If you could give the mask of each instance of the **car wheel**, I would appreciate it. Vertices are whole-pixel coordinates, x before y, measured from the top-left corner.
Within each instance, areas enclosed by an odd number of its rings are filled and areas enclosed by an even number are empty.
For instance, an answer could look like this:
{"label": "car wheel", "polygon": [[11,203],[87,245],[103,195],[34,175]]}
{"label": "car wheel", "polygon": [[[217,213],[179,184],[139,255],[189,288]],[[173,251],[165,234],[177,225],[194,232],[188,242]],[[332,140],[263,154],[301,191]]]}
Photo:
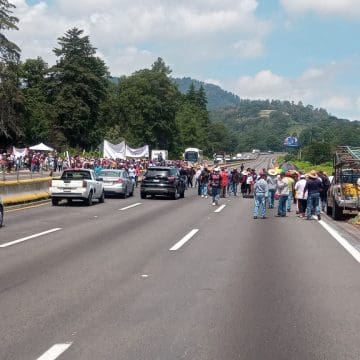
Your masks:
{"label": "car wheel", "polygon": [[0,206],[0,229],[3,225],[4,210],[3,208],[4,207]]}
{"label": "car wheel", "polygon": [[91,206],[92,205],[93,195],[92,191],[90,191],[90,192],[87,199],[86,198],[85,203],[87,206]]}
{"label": "car wheel", "polygon": [[341,220],[343,217],[343,209],[339,206],[337,204],[335,200],[335,198],[333,201],[332,216],[334,220]]}
{"label": "car wheel", "polygon": [[127,189],[126,187],[124,190],[124,193],[120,196],[124,199],[126,199],[128,190]]}
{"label": "car wheel", "polygon": [[104,190],[103,190],[101,195],[99,199],[99,203],[104,203],[105,201],[105,195]]}
{"label": "car wheel", "polygon": [[57,206],[59,202],[59,199],[57,198],[53,198],[51,199],[52,203],[53,206]]}
{"label": "car wheel", "polygon": [[333,215],[332,214],[332,207],[329,206],[327,202],[326,209],[326,214],[329,216]]}
{"label": "car wheel", "polygon": [[171,197],[174,201],[175,200],[178,198],[178,193],[179,195],[177,187],[175,187],[175,191],[172,195]]}
{"label": "car wheel", "polygon": [[141,199],[146,199],[146,193],[145,192],[141,192],[140,195]]}

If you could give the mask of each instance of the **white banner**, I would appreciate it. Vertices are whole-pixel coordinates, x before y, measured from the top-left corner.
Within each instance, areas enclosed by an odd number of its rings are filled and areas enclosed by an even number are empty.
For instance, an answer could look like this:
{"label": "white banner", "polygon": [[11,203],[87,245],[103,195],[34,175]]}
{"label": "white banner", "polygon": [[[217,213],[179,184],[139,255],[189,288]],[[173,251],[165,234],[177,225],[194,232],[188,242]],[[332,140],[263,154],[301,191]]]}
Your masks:
{"label": "white banner", "polygon": [[125,141],[124,141],[119,144],[113,144],[106,140],[104,140],[104,145],[103,156],[104,158],[115,159],[125,159]]}
{"label": "white banner", "polygon": [[127,157],[132,158],[149,158],[149,147],[150,146],[146,145],[140,148],[132,148],[126,145],[124,141],[118,144],[113,144],[106,140],[104,140],[104,146],[103,157],[111,159],[126,159]]}
{"label": "white banner", "polygon": [[12,153],[15,157],[16,158],[24,157],[23,158],[27,155],[28,155],[28,149],[26,148],[19,148],[13,147],[13,151]]}
{"label": "white banner", "polygon": [[149,156],[149,147],[150,146],[146,145],[144,147],[138,148],[135,149],[128,146],[126,146],[126,151],[125,153],[126,157],[135,158],[148,158]]}

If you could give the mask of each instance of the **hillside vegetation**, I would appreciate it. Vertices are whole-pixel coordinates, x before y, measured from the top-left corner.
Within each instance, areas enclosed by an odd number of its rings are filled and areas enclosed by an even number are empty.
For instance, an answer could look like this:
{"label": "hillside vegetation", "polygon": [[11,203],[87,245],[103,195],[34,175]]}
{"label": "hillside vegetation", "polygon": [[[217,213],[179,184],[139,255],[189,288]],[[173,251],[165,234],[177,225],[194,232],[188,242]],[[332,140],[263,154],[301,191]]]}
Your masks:
{"label": "hillside vegetation", "polygon": [[[297,136],[300,141],[302,152],[295,150],[291,151],[292,156],[296,158],[301,157],[313,163],[317,164],[331,160],[331,155],[335,147],[339,145],[360,146],[360,122],[337,118],[331,115],[324,109],[289,101],[271,100],[251,100],[241,99],[217,86],[202,83],[197,81],[193,81],[195,87],[203,86],[210,106],[208,106],[211,121],[221,121],[236,139],[236,151],[240,152],[255,148],[262,150],[284,151],[283,141],[288,136]],[[176,80],[180,90],[192,80],[186,78]]]}

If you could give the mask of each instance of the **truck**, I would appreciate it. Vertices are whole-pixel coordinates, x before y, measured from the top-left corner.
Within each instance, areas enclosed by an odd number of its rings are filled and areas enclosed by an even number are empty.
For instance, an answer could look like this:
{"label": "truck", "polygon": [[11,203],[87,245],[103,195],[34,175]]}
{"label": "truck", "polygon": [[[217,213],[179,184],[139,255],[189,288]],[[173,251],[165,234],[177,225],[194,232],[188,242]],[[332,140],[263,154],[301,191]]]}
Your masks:
{"label": "truck", "polygon": [[162,162],[168,160],[168,151],[166,150],[162,150],[154,149],[152,150],[151,151],[151,160],[154,161]]}
{"label": "truck", "polygon": [[102,179],[97,177],[95,173],[92,169],[68,169],[63,171],[60,179],[52,179],[49,190],[53,207],[58,205],[61,200],[65,199],[70,203],[74,200],[82,200],[87,206],[91,206],[93,202],[93,199],[97,199],[99,203],[103,203],[105,198],[104,189]]}
{"label": "truck", "polygon": [[360,147],[341,146],[336,149],[333,159],[333,177],[327,193],[327,215],[331,215],[334,220],[341,220],[344,214],[358,214],[360,209]]}

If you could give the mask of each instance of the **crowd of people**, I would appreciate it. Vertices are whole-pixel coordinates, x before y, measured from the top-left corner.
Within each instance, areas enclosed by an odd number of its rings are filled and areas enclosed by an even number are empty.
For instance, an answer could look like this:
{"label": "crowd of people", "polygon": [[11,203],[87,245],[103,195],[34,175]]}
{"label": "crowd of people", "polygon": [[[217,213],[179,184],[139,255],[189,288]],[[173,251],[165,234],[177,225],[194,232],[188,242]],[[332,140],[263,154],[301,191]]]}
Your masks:
{"label": "crowd of people", "polygon": [[206,199],[210,194],[212,198],[212,205],[219,205],[219,199],[229,196],[237,196],[241,194],[244,197],[254,197],[254,204],[253,215],[254,219],[261,218],[266,218],[267,209],[273,209],[277,201],[276,217],[284,217],[295,208],[296,214],[301,218],[310,219],[315,215],[319,221],[321,218],[321,212],[325,210],[327,199],[327,191],[330,185],[329,178],[325,172],[313,170],[306,174],[302,172],[271,168],[262,170],[258,172],[254,169],[248,168],[245,170],[243,164],[240,169],[234,168],[216,167],[210,170],[206,167],[198,167],[195,176],[196,182],[198,186],[198,195]]}
{"label": "crowd of people", "polygon": [[266,218],[267,209],[273,209],[277,200],[277,211],[275,216],[284,217],[293,210],[291,205],[295,204],[298,216],[309,220],[314,214],[320,220],[326,205],[327,190],[330,185],[328,176],[322,171],[317,172],[313,170],[306,174],[298,171],[288,171],[273,168],[257,171],[251,168],[245,168],[244,163],[240,167],[229,168],[216,166],[211,169],[207,166],[188,164],[182,160],[170,161],[153,161],[146,159],[134,159],[126,160],[76,156],[61,156],[43,152],[30,152],[27,156],[15,158],[12,154],[0,154],[0,165],[3,171],[10,172],[19,169],[27,169],[31,172],[50,171],[50,173],[59,172],[71,168],[92,168],[97,172],[103,169],[125,169],[135,174],[137,180],[140,173],[149,167],[157,165],[168,165],[178,167],[186,182],[186,187],[197,187],[199,196],[205,198],[212,197],[212,205],[217,206],[221,197],[233,196],[254,197],[254,204],[253,215],[254,219],[261,218]]}

